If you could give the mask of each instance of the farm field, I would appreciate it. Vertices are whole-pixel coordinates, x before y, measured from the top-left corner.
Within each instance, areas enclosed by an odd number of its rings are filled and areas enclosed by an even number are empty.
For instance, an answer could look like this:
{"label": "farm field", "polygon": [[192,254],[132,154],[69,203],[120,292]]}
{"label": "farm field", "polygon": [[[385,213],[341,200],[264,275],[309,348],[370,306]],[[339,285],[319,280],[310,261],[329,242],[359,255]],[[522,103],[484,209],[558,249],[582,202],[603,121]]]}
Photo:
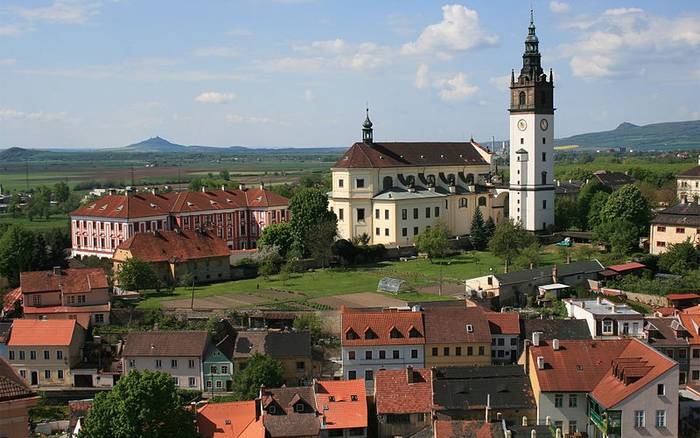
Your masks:
{"label": "farm field", "polygon": [[42,232],[54,228],[68,228],[70,223],[68,216],[58,215],[51,216],[48,220],[41,218],[36,218],[31,221],[24,216],[14,217],[8,214],[2,214],[0,217],[0,225],[9,224],[20,224],[25,228],[34,231]]}
{"label": "farm field", "polygon": [[554,166],[556,178],[578,171],[584,171],[593,172],[599,170],[604,170],[622,172],[628,171],[632,168],[641,168],[656,173],[671,173],[675,175],[698,165],[696,159],[678,160],[670,160],[660,159],[653,156],[620,158],[607,155],[596,157],[593,161],[586,163],[568,163],[556,162]]}

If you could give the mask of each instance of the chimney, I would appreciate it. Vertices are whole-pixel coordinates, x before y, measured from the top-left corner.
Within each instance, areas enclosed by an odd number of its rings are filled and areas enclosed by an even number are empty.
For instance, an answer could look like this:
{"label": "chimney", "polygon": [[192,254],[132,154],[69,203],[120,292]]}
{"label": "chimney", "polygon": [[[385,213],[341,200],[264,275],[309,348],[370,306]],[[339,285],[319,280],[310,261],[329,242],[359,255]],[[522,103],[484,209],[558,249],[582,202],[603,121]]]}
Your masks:
{"label": "chimney", "polygon": [[558,351],[560,348],[560,346],[559,339],[553,339],[552,343],[553,349],[554,351]]}
{"label": "chimney", "polygon": [[497,412],[496,416],[496,420],[497,422],[501,422],[502,420],[502,414],[501,412]]}
{"label": "chimney", "polygon": [[245,183],[240,183],[239,185],[239,189],[240,191],[244,191],[246,190],[246,186]]}
{"label": "chimney", "polygon": [[523,416],[522,419],[521,425],[525,427],[528,425],[528,420],[526,416]]}
{"label": "chimney", "polygon": [[257,421],[259,420],[262,413],[262,399],[257,399],[255,405],[255,420]]}
{"label": "chimney", "polygon": [[490,423],[491,421],[491,414],[490,409],[491,411],[490,402],[490,395],[491,394],[487,393],[487,398],[485,412],[485,421],[486,423]]}
{"label": "chimney", "polygon": [[407,383],[409,384],[413,384],[414,382],[414,377],[413,366],[409,365],[406,369],[407,377]]}
{"label": "chimney", "polygon": [[259,393],[259,397],[261,400],[262,403],[262,399],[265,394],[265,385],[263,384],[260,385]]}
{"label": "chimney", "polygon": [[600,296],[599,295],[596,299],[597,303],[598,304],[600,305],[602,301]]}
{"label": "chimney", "polygon": [[154,195],[158,195],[159,191],[159,190],[157,186],[155,186],[151,188],[151,193]]}
{"label": "chimney", "polygon": [[207,187],[206,186],[202,186],[201,188],[201,192],[205,192],[207,191]]}
{"label": "chimney", "polygon": [[227,188],[226,185],[222,184],[220,187],[221,191],[226,191]]}
{"label": "chimney", "polygon": [[265,186],[264,182],[261,181],[260,184],[260,188],[261,190],[265,190]]}
{"label": "chimney", "polygon": [[512,438],[512,431],[510,430],[506,430],[505,433],[505,438]]}
{"label": "chimney", "polygon": [[114,188],[109,188],[108,190],[108,194],[111,195],[115,195],[117,194],[117,190]]}
{"label": "chimney", "polygon": [[532,333],[532,343],[535,347],[539,347],[540,345],[540,340],[542,333],[543,332],[537,332],[537,331]]}
{"label": "chimney", "polygon": [[536,438],[537,434],[535,429],[532,429],[531,432],[530,437],[532,438]]}
{"label": "chimney", "polygon": [[323,429],[325,429],[327,424],[326,423],[326,418],[325,414],[322,414],[320,418],[320,422],[322,430]]}
{"label": "chimney", "polygon": [[456,193],[456,186],[452,185],[450,185],[449,188],[449,192],[453,194]]}
{"label": "chimney", "polygon": [[561,428],[557,428],[555,434],[555,438],[562,438],[562,433]]}
{"label": "chimney", "polygon": [[62,270],[60,266],[54,266],[52,270],[53,270],[53,274],[58,276],[62,275]]}
{"label": "chimney", "polygon": [[545,364],[544,357],[540,356],[538,356],[537,359],[537,369],[542,370],[544,370],[545,366]]}

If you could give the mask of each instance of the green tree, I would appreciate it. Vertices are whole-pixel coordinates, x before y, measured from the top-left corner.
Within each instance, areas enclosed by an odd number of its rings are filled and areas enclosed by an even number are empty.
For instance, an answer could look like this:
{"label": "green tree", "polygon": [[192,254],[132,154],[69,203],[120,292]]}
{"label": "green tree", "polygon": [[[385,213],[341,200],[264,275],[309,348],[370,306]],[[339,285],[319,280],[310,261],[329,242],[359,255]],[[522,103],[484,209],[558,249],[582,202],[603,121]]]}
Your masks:
{"label": "green tree", "polygon": [[14,193],[11,197],[8,206],[8,212],[11,213],[12,217],[15,218],[18,216],[21,211],[22,207],[21,206],[22,201],[20,195],[16,193]]}
{"label": "green tree", "polygon": [[65,202],[69,200],[70,194],[70,188],[65,182],[61,181],[54,185],[53,193],[55,201],[60,204]]}
{"label": "green tree", "polygon": [[494,220],[490,215],[489,217],[485,222],[484,226],[487,238],[487,241],[490,240],[493,235],[495,231],[496,226]]}
{"label": "green tree", "polygon": [[0,275],[7,277],[12,287],[17,287],[19,284],[19,276],[21,272],[30,270],[34,267],[33,262],[33,258],[35,255],[35,237],[33,233],[19,225],[16,224],[9,227],[4,233],[0,239]]}
{"label": "green tree", "polygon": [[415,242],[418,251],[427,254],[429,261],[432,263],[434,259],[443,257],[448,253],[449,237],[447,228],[443,223],[439,223],[432,227],[427,229],[416,237]]}
{"label": "green tree", "polygon": [[516,259],[516,265],[523,269],[528,269],[531,267],[537,267],[541,263],[542,257],[541,252],[541,248],[539,244],[535,242],[521,250]]}
{"label": "green tree", "polygon": [[578,226],[584,230],[588,230],[592,228],[588,225],[588,217],[590,209],[590,204],[592,199],[595,194],[602,191],[608,193],[612,192],[610,188],[600,183],[597,179],[593,178],[581,188],[578,198]]}
{"label": "green tree", "polygon": [[626,220],[617,218],[618,219],[607,220],[600,223],[594,230],[594,237],[597,243],[604,246],[606,250],[617,257],[621,257],[632,253],[638,249],[639,245],[639,237],[638,232],[634,224]]}
{"label": "green tree", "polygon": [[632,224],[637,232],[637,237],[647,234],[649,225],[651,218],[651,209],[647,200],[635,185],[630,184],[622,187],[611,194],[601,212],[601,214],[607,221],[617,219],[623,220]]}
{"label": "green tree", "polygon": [[503,260],[507,271],[515,258],[520,254],[523,249],[538,242],[534,235],[523,229],[520,223],[516,223],[511,220],[507,220],[497,225],[493,236],[489,242],[489,248],[495,255]]}
{"label": "green tree", "polygon": [[97,393],[78,438],[165,438],[175,437],[184,438],[195,438],[199,436],[195,428],[193,414],[182,406],[180,397],[170,375],[160,372],[140,371],[131,371],[119,381],[111,391]]}
{"label": "green tree", "polygon": [[70,236],[66,230],[59,228],[53,228],[43,234],[46,246],[46,260],[49,267],[57,266],[66,267],[68,264],[66,258],[66,249],[71,247]]}
{"label": "green tree", "polygon": [[219,177],[225,181],[230,181],[230,173],[228,170],[224,169],[219,172]]}
{"label": "green tree", "polygon": [[555,225],[557,230],[567,230],[578,226],[578,203],[573,199],[566,197],[557,197],[555,200]]}
{"label": "green tree", "polygon": [[603,213],[604,207],[605,207],[610,196],[610,194],[603,191],[601,191],[594,194],[591,200],[589,205],[589,209],[587,218],[587,222],[589,229],[593,230],[602,222],[606,219]]}
{"label": "green tree", "polygon": [[487,247],[488,243],[488,239],[487,232],[483,218],[480,208],[477,207],[475,211],[473,216],[472,221],[470,232],[470,241],[475,250],[483,251]]}
{"label": "green tree", "polygon": [[332,246],[337,235],[337,220],[328,220],[318,222],[315,227],[309,230],[306,235],[306,239],[309,255],[319,262],[323,268],[330,263],[330,258],[332,254]]}
{"label": "green tree", "polygon": [[280,256],[285,257],[291,248],[294,242],[294,237],[291,224],[288,222],[282,222],[280,223],[270,224],[263,230],[261,235],[257,242],[259,247],[261,248],[274,246],[278,248]]}
{"label": "green tree", "polygon": [[258,353],[254,353],[248,360],[245,369],[235,374],[232,388],[234,397],[238,400],[254,400],[258,395],[261,385],[268,387],[280,387],[284,382],[283,376],[284,372],[282,364],[278,361],[269,356]]}
{"label": "green tree", "polygon": [[150,264],[136,257],[133,257],[120,264],[116,274],[118,285],[121,289],[128,290],[138,291],[145,289],[159,288],[159,282],[155,273]]}
{"label": "green tree", "polygon": [[48,219],[50,216],[50,209],[51,191],[46,187],[42,186],[32,194],[31,198],[27,205],[26,210],[27,217],[31,222],[34,218],[41,217]]}
{"label": "green tree", "polygon": [[294,320],[293,325],[294,329],[301,331],[309,331],[313,339],[319,339],[322,333],[322,326],[320,317],[316,313],[312,312],[307,312],[297,315]]}
{"label": "green tree", "polygon": [[659,256],[658,265],[659,269],[665,272],[681,275],[686,274],[688,271],[697,269],[699,265],[699,253],[698,248],[693,245],[689,239],[684,242],[669,245],[666,251]]}
{"label": "green tree", "polygon": [[314,229],[323,223],[328,222],[337,227],[337,219],[335,215],[328,207],[328,201],[326,193],[322,190],[314,188],[302,188],[294,194],[290,200],[289,207],[291,215],[291,225],[294,242],[293,246],[298,255],[304,257],[308,256],[310,252],[309,245],[307,238],[309,231]]}

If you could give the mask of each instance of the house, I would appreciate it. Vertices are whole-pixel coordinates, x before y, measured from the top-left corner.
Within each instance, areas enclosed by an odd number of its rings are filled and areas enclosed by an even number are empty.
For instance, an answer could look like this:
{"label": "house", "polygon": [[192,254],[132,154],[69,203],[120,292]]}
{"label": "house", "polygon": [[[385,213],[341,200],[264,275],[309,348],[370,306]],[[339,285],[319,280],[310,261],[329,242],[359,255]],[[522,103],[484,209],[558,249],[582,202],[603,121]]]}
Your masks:
{"label": "house", "polygon": [[24,379],[20,377],[10,364],[0,357],[0,436],[4,437],[21,438],[29,438],[29,410],[38,404],[39,398],[37,394],[29,387]]}
{"label": "house", "polygon": [[231,391],[233,380],[234,367],[233,362],[233,357],[235,345],[235,335],[226,335],[223,339],[216,344],[210,343],[207,350],[203,364],[204,374],[205,390],[212,393],[216,392]]}
{"label": "house", "polygon": [[377,371],[374,383],[374,389],[378,428],[378,437],[385,438],[400,436],[410,436],[430,426],[432,422],[432,370],[423,368],[414,369],[411,365],[403,369],[381,370]]}
{"label": "house", "polygon": [[551,340],[555,339],[566,340],[584,340],[592,338],[587,322],[579,319],[538,319],[529,319],[521,320],[521,324],[522,340],[527,341],[533,339],[533,333],[539,333],[538,336],[540,340]]}
{"label": "house", "polygon": [[263,330],[238,331],[233,352],[234,371],[239,372],[244,370],[250,357],[255,353],[268,355],[277,360],[282,364],[284,371],[284,379],[286,384],[296,386],[302,384],[310,378],[312,374],[311,341],[310,333],[305,331],[294,332]]}
{"label": "house", "polygon": [[638,339],[628,338],[609,340],[562,340],[542,341],[537,345],[528,346],[524,354],[526,371],[529,376],[537,406],[537,424],[549,423],[564,433],[583,432],[588,436],[629,437],[663,437],[678,436],[678,364]]}
{"label": "house", "polygon": [[149,332],[132,332],[128,334],[122,355],[122,368],[125,374],[135,371],[142,371],[146,370],[163,372],[169,374],[178,388],[185,389],[204,390],[203,381],[203,370],[202,363],[210,342],[208,331],[151,331]]}
{"label": "house", "polygon": [[110,258],[118,246],[139,232],[183,230],[195,230],[203,227],[226,242],[231,250],[255,248],[257,239],[266,225],[289,220],[288,199],[266,189],[261,183],[260,188],[247,188],[242,184],[237,191],[223,187],[219,190],[204,189],[199,192],[134,192],[130,190],[123,194],[117,194],[115,190],[93,202],[85,204],[71,213],[71,257],[96,256]]}
{"label": "house", "polygon": [[577,199],[581,189],[585,183],[585,181],[568,179],[570,180],[563,180],[565,181],[555,179],[555,198],[566,198],[570,199],[575,200]]}
{"label": "house", "polygon": [[197,429],[202,438],[265,438],[265,432],[261,417],[258,400],[251,400],[247,401],[241,401],[218,403],[207,403],[197,409],[196,418]]}
{"label": "house", "polygon": [[491,335],[491,360],[493,364],[505,364],[514,363],[518,360],[520,349],[520,320],[518,312],[486,312],[485,315],[488,321]]}
{"label": "house", "polygon": [[347,308],[343,306],[341,310],[341,348],[343,372],[344,378],[349,380],[364,378],[369,390],[373,387],[374,376],[379,369],[404,369],[408,366],[422,367],[424,363],[424,348],[426,341],[422,311],[417,307],[406,309],[360,310]]}
{"label": "house", "polygon": [[689,201],[697,203],[700,199],[700,156],[698,159],[698,165],[676,175],[677,187],[677,195],[678,199]]}
{"label": "house", "polygon": [[644,320],[644,316],[627,305],[614,302],[598,297],[594,299],[568,299],[564,300],[569,317],[579,319],[585,320],[593,337],[597,339],[615,338],[623,336],[639,337],[643,337]]}
{"label": "house", "polygon": [[201,283],[229,280],[231,275],[229,260],[229,251],[226,241],[203,229],[193,230],[183,230],[177,229],[173,231],[153,231],[146,233],[137,233],[119,245],[114,252],[113,260],[114,272],[118,273],[123,263],[134,257],[149,263],[158,278],[163,284],[172,285],[182,284],[183,281]]}
{"label": "house", "polygon": [[483,420],[487,414],[495,419],[497,413],[505,421],[511,423],[520,423],[523,417],[536,418],[536,407],[532,387],[523,367],[518,365],[492,365],[479,367],[460,367],[438,368],[433,371],[432,396],[434,417],[438,419],[461,420]]}
{"label": "house", "polygon": [[70,387],[74,385],[71,369],[82,362],[82,350],[85,339],[85,331],[75,320],[69,319],[43,320],[17,319],[13,321],[8,345],[8,360],[11,366],[33,387],[43,388],[54,387]]}
{"label": "house", "polygon": [[676,205],[665,209],[656,214],[651,221],[650,226],[649,249],[651,254],[659,255],[665,252],[670,245],[689,241],[694,244],[699,243],[698,232],[700,228],[700,207],[697,203],[683,202]]}
{"label": "house", "polygon": [[675,309],[680,310],[686,309],[692,307],[697,304],[700,304],[700,294],[696,293],[672,293],[666,295],[669,305]]}
{"label": "house", "polygon": [[74,268],[64,269],[56,267],[52,270],[44,271],[21,272],[20,277],[20,288],[22,295],[23,310],[24,318],[31,319],[74,319],[85,329],[92,325],[98,325],[109,324],[111,307],[108,281],[105,272],[100,268]]}
{"label": "house", "polygon": [[612,279],[626,275],[634,274],[635,275],[640,275],[649,268],[645,265],[637,262],[628,262],[628,263],[612,265],[606,267],[606,269],[599,274],[604,279]]}
{"label": "house", "polygon": [[266,432],[266,437],[273,438],[316,437],[320,435],[322,424],[322,420],[320,412],[316,405],[314,390],[312,387],[285,387],[273,389],[260,388],[260,400],[263,424]]}
{"label": "house", "polygon": [[679,385],[686,385],[689,371],[690,349],[688,340],[689,334],[679,317],[667,317],[665,318],[646,318],[644,328],[644,337],[647,343],[659,351],[677,362],[679,366]]}
{"label": "house", "polygon": [[487,365],[491,363],[491,335],[488,322],[484,315],[484,311],[478,307],[448,306],[427,306],[424,311],[425,337],[425,367],[446,366],[481,365]]}
{"label": "house", "polygon": [[700,314],[681,313],[679,317],[687,331],[688,336],[687,340],[689,345],[689,360],[688,367],[689,371],[687,384],[696,388],[700,393]]}
{"label": "house", "polygon": [[601,184],[609,188],[614,191],[620,188],[625,185],[633,184],[635,183],[635,179],[625,173],[603,170],[598,170],[593,173],[593,180],[597,180]]}
{"label": "house", "polygon": [[7,343],[9,340],[10,332],[12,324],[11,322],[0,322],[0,358],[7,360],[8,356],[8,352]]}
{"label": "house", "polygon": [[315,396],[316,406],[321,415],[321,438],[335,437],[342,438],[349,438],[353,437],[364,438],[368,436],[368,411],[365,384],[361,378],[356,380],[314,380],[313,387]]}

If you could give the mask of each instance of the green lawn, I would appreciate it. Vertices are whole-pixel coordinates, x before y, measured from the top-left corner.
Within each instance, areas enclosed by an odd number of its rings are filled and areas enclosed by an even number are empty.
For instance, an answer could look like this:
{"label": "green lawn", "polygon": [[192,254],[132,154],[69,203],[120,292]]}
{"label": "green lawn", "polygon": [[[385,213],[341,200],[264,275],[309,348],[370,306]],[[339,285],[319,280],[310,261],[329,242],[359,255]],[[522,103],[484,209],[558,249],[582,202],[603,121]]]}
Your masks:
{"label": "green lawn", "polygon": [[46,231],[52,228],[68,228],[70,225],[69,216],[58,215],[52,216],[47,220],[42,218],[36,218],[32,221],[26,218],[26,216],[21,216],[14,218],[10,215],[4,214],[0,216],[0,224],[19,224],[34,231]]}
{"label": "green lawn", "polygon": [[[265,297],[265,290],[289,291],[289,301],[303,301],[321,297],[375,291],[379,280],[386,276],[400,278],[406,280],[411,288],[437,284],[441,276],[445,282],[460,282],[466,279],[503,271],[502,261],[489,252],[478,252],[474,251],[431,263],[425,259],[385,262],[374,265],[343,269],[323,269],[296,275],[284,282],[274,275],[267,280],[263,277],[218,283],[195,288],[195,297],[202,298],[231,294],[249,294]],[[175,288],[174,294],[147,294],[146,298],[139,303],[140,308],[158,308],[164,300],[185,299],[191,297],[191,288]],[[408,301],[422,301],[452,299],[448,297],[425,293],[405,292],[395,297]],[[559,252],[548,250],[543,253],[543,265],[562,262]]]}

